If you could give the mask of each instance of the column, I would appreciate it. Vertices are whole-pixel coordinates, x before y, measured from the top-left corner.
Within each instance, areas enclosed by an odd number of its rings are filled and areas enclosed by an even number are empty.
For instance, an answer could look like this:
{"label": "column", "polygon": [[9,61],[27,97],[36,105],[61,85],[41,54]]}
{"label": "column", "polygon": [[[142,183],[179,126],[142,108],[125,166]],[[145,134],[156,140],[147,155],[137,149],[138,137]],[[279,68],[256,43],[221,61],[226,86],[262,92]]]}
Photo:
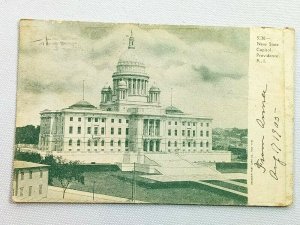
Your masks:
{"label": "column", "polygon": [[131,79],[128,79],[128,94],[131,94]]}
{"label": "column", "polygon": [[156,136],[156,120],[153,120],[153,135]]}
{"label": "column", "polygon": [[147,135],[150,135],[150,119],[148,119],[147,124]]}

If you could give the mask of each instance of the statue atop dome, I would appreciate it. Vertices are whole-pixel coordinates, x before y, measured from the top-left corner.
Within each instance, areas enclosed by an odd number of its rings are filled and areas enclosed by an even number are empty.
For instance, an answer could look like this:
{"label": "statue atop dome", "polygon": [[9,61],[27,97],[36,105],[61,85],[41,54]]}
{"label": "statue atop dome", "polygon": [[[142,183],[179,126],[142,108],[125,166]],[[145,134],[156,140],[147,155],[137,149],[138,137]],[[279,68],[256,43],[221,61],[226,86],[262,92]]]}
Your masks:
{"label": "statue atop dome", "polygon": [[128,49],[135,49],[134,43],[134,39],[132,30],[131,29],[131,34],[129,38],[129,42]]}

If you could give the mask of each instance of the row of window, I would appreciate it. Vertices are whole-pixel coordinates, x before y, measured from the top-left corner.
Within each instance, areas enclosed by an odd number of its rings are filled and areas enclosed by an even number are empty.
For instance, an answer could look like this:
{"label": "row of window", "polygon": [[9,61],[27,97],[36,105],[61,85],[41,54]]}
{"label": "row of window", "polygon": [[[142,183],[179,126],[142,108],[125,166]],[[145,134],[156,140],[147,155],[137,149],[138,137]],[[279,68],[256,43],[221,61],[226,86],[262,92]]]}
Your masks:
{"label": "row of window", "polygon": [[[168,129],[168,136],[171,136],[172,134],[172,130],[170,129]],[[191,135],[191,130],[187,130],[187,136],[190,137]],[[195,137],[196,135],[196,131],[194,130],[192,130],[192,136]],[[177,136],[178,134],[178,130],[175,129],[174,132],[174,136]],[[185,136],[186,134],[186,130],[182,130],[182,136]],[[200,133],[200,137],[203,137],[204,132],[201,130]],[[209,131],[206,131],[206,137],[209,137]]]}
{"label": "row of window", "polygon": [[[19,192],[19,196],[22,197],[23,197],[24,193],[24,187],[20,187]],[[32,196],[32,192],[33,188],[34,187],[30,186],[28,188],[28,196]],[[43,186],[41,183],[39,186],[39,193],[40,195],[43,194]]]}
{"label": "row of window", "polygon": [[[92,146],[90,145],[97,146],[100,142],[101,146],[105,146],[105,141],[103,140],[100,141],[96,140],[88,140],[87,142],[87,146]],[[81,146],[81,140],[78,139],[76,142],[76,146]],[[73,145],[73,141],[71,138],[69,141],[69,146],[72,146]],[[114,140],[111,140],[110,142],[110,146],[114,146]],[[121,146],[122,143],[121,140],[118,140],[117,145],[120,146]],[[125,140],[125,147],[128,147],[128,140]]]}
{"label": "row of window", "polygon": [[[183,121],[182,124],[182,126],[188,125],[186,126],[192,126],[190,125],[196,126],[196,122],[189,122]],[[174,125],[178,125],[178,122],[176,121],[168,121],[168,125],[172,125],[172,122],[174,122]],[[204,123],[202,122],[201,121],[200,126],[203,127]],[[209,123],[206,123],[206,126],[209,127]]]}
{"label": "row of window", "polygon": [[[182,143],[182,147],[185,147],[187,143],[187,147],[196,147],[196,141],[193,142],[189,141],[187,142],[183,141]],[[171,141],[168,141],[168,147],[171,147],[173,144]],[[174,147],[177,147],[178,146],[178,142],[176,140],[174,143]],[[209,142],[207,142],[205,143],[206,147],[209,147]],[[200,147],[203,147],[203,143],[204,144],[201,140],[200,145]]]}
{"label": "row of window", "polygon": [[[25,172],[21,171],[20,173],[21,177],[21,180],[24,180]],[[29,179],[32,179],[33,173],[32,171],[29,171]],[[39,177],[42,178],[43,176],[43,171],[40,171],[39,173]]]}
{"label": "row of window", "polygon": [[[94,152],[98,152],[100,150],[98,149],[92,149],[94,151]],[[115,152],[115,150],[114,149],[110,149],[111,152]],[[91,152],[91,149],[89,149],[86,150],[89,152]],[[118,149],[118,152],[121,152],[121,149]],[[77,149],[77,151],[81,151],[81,149]],[[125,151],[128,151],[128,148],[126,148]],[[104,152],[104,149],[101,149],[102,152]],[[72,149],[69,149],[69,151],[72,151]]]}
{"label": "row of window", "polygon": [[[99,127],[94,127],[94,131],[93,134],[97,135],[99,132]],[[92,127],[87,127],[87,134],[92,134]],[[82,130],[81,126],[78,126],[77,129],[77,134],[81,134],[81,130]],[[73,126],[69,126],[69,134],[73,134]],[[101,127],[101,135],[104,135],[105,133],[105,128],[103,127]],[[116,134],[115,133],[115,128],[111,128],[110,133],[112,135]],[[118,135],[122,135],[122,128],[118,128]],[[129,135],[129,128],[126,128],[125,131],[126,135]]]}
{"label": "row of window", "polygon": [[[92,122],[94,119],[94,122],[100,122],[100,121],[104,123],[106,120],[106,118],[98,118],[88,117],[87,120],[88,122]],[[79,117],[77,118],[78,122],[80,122],[83,120],[81,119],[83,118]],[[73,119],[75,118],[71,117],[69,119],[71,122],[75,120]],[[111,123],[114,123],[115,121],[115,119],[111,119]],[[121,123],[122,123],[122,119],[118,119],[118,122]],[[126,120],[126,123],[129,123],[129,120]]]}

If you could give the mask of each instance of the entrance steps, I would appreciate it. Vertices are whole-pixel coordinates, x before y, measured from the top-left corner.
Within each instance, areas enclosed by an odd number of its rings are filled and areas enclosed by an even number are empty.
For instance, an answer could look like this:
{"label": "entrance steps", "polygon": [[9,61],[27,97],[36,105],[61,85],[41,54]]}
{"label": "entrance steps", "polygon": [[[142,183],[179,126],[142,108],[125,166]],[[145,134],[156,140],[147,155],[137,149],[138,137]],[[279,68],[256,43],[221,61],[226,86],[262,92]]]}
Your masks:
{"label": "entrance steps", "polygon": [[150,161],[155,162],[156,166],[154,166],[157,171],[164,175],[192,175],[209,174],[213,175],[214,174],[221,174],[216,169],[212,167],[205,164],[205,163],[196,165],[181,157],[177,154],[173,153],[170,153],[166,154],[145,154],[145,161],[147,160],[146,159]]}

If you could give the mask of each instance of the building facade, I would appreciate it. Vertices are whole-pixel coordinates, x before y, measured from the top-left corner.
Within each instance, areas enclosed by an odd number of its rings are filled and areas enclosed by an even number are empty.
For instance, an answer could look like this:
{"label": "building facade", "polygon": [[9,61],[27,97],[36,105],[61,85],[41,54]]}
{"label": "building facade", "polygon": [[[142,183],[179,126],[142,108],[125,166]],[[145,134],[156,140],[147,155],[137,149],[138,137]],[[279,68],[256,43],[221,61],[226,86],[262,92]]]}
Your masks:
{"label": "building facade", "polygon": [[13,185],[13,199],[16,201],[39,200],[39,199],[47,197],[48,187],[48,165],[34,163],[23,161],[14,161]]}
{"label": "building facade", "polygon": [[41,118],[39,144],[39,149],[43,151],[79,153],[79,152],[116,153],[132,152],[155,153],[208,153],[212,152],[212,119],[207,117],[189,115],[172,105],[166,108],[162,108],[160,100],[160,90],[155,84],[150,87],[149,82],[150,78],[146,71],[146,67],[139,57],[136,51],[133,34],[130,35],[128,48],[121,56],[117,64],[116,69],[112,76],[112,86],[106,85],[101,89],[101,98],[99,106],[97,107],[84,100],[78,102],[65,109],[57,110],[45,110],[41,112]]}

